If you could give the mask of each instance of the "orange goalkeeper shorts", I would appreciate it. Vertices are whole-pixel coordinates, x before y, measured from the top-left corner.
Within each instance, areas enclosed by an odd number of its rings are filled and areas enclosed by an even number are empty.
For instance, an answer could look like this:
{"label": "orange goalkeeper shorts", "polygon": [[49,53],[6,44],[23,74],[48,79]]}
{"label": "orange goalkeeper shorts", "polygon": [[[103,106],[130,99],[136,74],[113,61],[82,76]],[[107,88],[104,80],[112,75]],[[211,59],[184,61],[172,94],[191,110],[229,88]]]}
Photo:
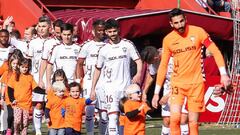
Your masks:
{"label": "orange goalkeeper shorts", "polygon": [[204,83],[194,84],[183,84],[185,85],[176,84],[172,83],[172,90],[171,101],[170,99],[171,104],[174,104],[183,105],[184,101],[184,98],[187,97],[187,107],[188,111],[193,112],[204,112],[205,110],[204,97],[205,91],[205,87]]}

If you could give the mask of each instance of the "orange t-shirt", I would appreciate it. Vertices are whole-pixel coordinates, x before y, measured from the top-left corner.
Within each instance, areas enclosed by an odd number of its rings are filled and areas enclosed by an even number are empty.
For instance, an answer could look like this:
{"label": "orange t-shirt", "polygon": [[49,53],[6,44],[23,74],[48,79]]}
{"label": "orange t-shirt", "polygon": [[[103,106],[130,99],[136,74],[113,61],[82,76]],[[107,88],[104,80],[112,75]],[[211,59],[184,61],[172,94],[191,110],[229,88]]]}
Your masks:
{"label": "orange t-shirt", "polygon": [[0,70],[0,76],[3,75],[4,72],[8,70],[8,61],[6,61],[1,65]]}
{"label": "orange t-shirt", "polygon": [[72,128],[76,131],[80,132],[81,131],[82,123],[82,115],[84,111],[85,105],[85,98],[81,98],[75,99],[71,97],[69,97],[65,100],[64,105],[66,111],[65,114],[65,127],[68,128]]}
{"label": "orange t-shirt", "polygon": [[124,135],[145,135],[145,117],[146,113],[150,110],[150,107],[144,102],[129,100],[128,100],[124,103],[124,107],[125,115],[128,112],[130,112],[137,109],[143,104],[145,105],[143,109],[138,113],[138,115],[133,118],[129,119],[129,118],[125,116],[124,119]]}
{"label": "orange t-shirt", "polygon": [[122,115],[120,115],[119,118],[119,126],[124,126],[124,121],[126,116]]}
{"label": "orange t-shirt", "polygon": [[46,104],[46,108],[50,109],[50,113],[49,111],[50,117],[50,122],[52,123],[49,123],[48,127],[51,128],[63,128],[65,127],[63,123],[64,123],[64,119],[61,114],[61,109],[64,108],[64,100],[68,97],[65,97],[61,98],[57,96],[55,94],[50,97],[52,98],[49,98]]}
{"label": "orange t-shirt", "polygon": [[[50,100],[52,96],[55,96],[54,91],[52,88],[48,90],[47,91],[47,101],[49,98]],[[64,92],[64,96],[68,97],[69,95],[69,90],[68,89]]]}
{"label": "orange t-shirt", "polygon": [[16,76],[15,72],[9,73],[9,71],[6,71],[2,74],[0,82],[3,84],[1,84],[2,86],[1,87],[5,89],[3,90],[5,97],[5,101],[7,105],[10,105],[11,103],[9,99],[8,92],[7,92],[9,80],[15,79],[15,74]]}
{"label": "orange t-shirt", "polygon": [[28,74],[28,75],[21,74],[19,78],[19,81],[16,81],[15,78],[9,80],[9,87],[13,88],[14,90],[14,95],[16,102],[17,100],[17,104],[16,106],[22,109],[26,110],[30,110],[30,109],[32,106],[32,90],[37,87],[37,85],[32,75]]}
{"label": "orange t-shirt", "polygon": [[176,31],[174,30],[167,35],[164,39],[163,42],[163,50],[161,62],[158,70],[157,79],[157,85],[162,86],[164,81],[167,70],[169,58],[172,56],[174,61],[174,67],[173,72],[171,78],[171,83],[183,85],[186,84],[192,84],[201,83],[204,81],[203,77],[203,73],[201,51],[203,45],[209,49],[209,51],[213,53],[215,60],[217,63],[218,67],[225,67],[224,59],[223,58],[220,51],[212,41],[209,36],[205,31],[205,30],[199,27],[195,26],[188,25],[187,24],[185,33],[181,35]]}

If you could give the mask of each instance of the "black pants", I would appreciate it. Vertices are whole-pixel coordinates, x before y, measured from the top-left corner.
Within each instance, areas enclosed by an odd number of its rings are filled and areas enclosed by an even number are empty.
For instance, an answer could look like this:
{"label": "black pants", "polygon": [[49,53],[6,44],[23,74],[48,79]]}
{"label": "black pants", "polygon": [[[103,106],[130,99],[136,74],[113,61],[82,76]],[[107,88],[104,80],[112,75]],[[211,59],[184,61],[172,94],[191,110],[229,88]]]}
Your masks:
{"label": "black pants", "polygon": [[13,109],[11,105],[7,105],[8,116],[7,120],[8,124],[8,128],[10,128],[11,130],[13,122],[14,118]]}
{"label": "black pants", "polygon": [[77,131],[76,131],[72,128],[65,128],[65,134],[68,135],[81,135],[81,133]]}

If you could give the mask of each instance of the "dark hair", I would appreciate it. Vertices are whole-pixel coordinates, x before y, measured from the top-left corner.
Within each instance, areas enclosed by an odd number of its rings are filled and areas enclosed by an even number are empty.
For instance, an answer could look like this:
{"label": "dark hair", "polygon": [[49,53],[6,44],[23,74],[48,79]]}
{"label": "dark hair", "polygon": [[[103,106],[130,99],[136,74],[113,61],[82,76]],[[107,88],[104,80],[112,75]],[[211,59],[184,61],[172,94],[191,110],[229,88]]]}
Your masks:
{"label": "dark hair", "polygon": [[69,23],[66,23],[62,24],[61,28],[61,32],[63,32],[63,30],[70,30],[73,34],[73,25]]}
{"label": "dark hair", "polygon": [[31,27],[27,27],[25,30],[31,29],[31,33],[32,35],[36,35],[37,33],[37,31],[34,26],[29,26]]}
{"label": "dark hair", "polygon": [[119,109],[121,113],[125,113],[124,108],[124,103],[129,99],[126,97],[124,97],[120,99],[119,104]]}
{"label": "dark hair", "polygon": [[106,21],[105,29],[117,28],[118,30],[119,26],[118,21],[117,21],[114,19],[110,19]]}
{"label": "dark hair", "polygon": [[153,59],[154,61],[154,57],[159,54],[159,53],[156,47],[152,46],[148,46],[146,47],[145,47],[141,53],[141,58],[143,62],[150,63]]}
{"label": "dark hair", "polygon": [[[28,66],[28,70],[26,74],[30,74],[31,69],[32,67],[32,63],[31,59],[25,58],[24,58],[19,62],[19,66],[26,65]],[[20,69],[18,69],[19,71],[17,72],[16,73],[16,81],[19,81],[20,75],[21,74],[20,71]]]}
{"label": "dark hair", "polygon": [[82,90],[82,89],[79,83],[75,82],[73,82],[69,84],[69,88],[71,92],[71,88],[74,87],[78,87],[81,94]]}
{"label": "dark hair", "polygon": [[1,29],[0,32],[0,33],[4,33],[8,35],[9,35],[9,31],[5,29]]}
{"label": "dark hair", "polygon": [[15,22],[13,21],[11,21],[10,24],[13,24],[15,27]]}
{"label": "dark hair", "polygon": [[65,73],[63,69],[58,69],[54,72],[52,80],[52,85],[55,81],[56,83],[56,78],[57,76],[61,76],[63,78],[63,82],[67,88],[68,86],[68,80]]}
{"label": "dark hair", "polygon": [[169,17],[170,21],[173,17],[177,16],[182,15],[185,17],[184,13],[181,9],[177,8],[172,9],[169,13]]}
{"label": "dark hair", "polygon": [[54,21],[53,24],[53,28],[57,27],[61,27],[64,22],[62,21],[64,20],[58,19]]}
{"label": "dark hair", "polygon": [[39,17],[38,23],[39,22],[46,22],[50,25],[51,25],[51,21],[49,17],[47,16],[43,16]]}
{"label": "dark hair", "polygon": [[94,26],[92,27],[96,27],[97,25],[101,25],[105,26],[106,23],[105,22],[103,19],[98,19],[94,21],[92,25]]}
{"label": "dark hair", "polygon": [[15,37],[17,39],[21,39],[21,35],[19,31],[20,30],[12,30],[12,32],[10,32],[10,35]]}
{"label": "dark hair", "polygon": [[[23,58],[24,58],[22,53],[19,49],[15,49],[13,52],[13,53],[10,54],[8,58],[8,68],[9,66],[8,71],[8,76],[12,75],[13,70],[11,64],[14,60],[18,60],[18,61],[17,65],[21,64],[20,63],[20,60],[21,62]],[[16,74],[20,74],[20,72],[18,68],[18,66],[17,66],[17,70],[16,71],[15,70]],[[14,77],[16,77],[15,80],[17,80],[17,76]]]}

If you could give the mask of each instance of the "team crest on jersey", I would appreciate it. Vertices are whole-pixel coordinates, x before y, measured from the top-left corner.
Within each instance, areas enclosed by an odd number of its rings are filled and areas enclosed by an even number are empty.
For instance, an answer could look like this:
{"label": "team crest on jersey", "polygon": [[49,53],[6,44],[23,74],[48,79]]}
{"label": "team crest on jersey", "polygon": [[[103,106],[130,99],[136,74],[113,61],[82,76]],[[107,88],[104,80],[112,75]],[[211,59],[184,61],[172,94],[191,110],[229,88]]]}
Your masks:
{"label": "team crest on jersey", "polygon": [[79,51],[77,50],[79,49],[74,49],[74,53],[77,55]]}
{"label": "team crest on jersey", "polygon": [[128,48],[124,47],[122,49],[125,54],[127,50],[127,49]]}
{"label": "team crest on jersey", "polygon": [[190,36],[190,39],[194,45],[196,39],[195,36]]}

